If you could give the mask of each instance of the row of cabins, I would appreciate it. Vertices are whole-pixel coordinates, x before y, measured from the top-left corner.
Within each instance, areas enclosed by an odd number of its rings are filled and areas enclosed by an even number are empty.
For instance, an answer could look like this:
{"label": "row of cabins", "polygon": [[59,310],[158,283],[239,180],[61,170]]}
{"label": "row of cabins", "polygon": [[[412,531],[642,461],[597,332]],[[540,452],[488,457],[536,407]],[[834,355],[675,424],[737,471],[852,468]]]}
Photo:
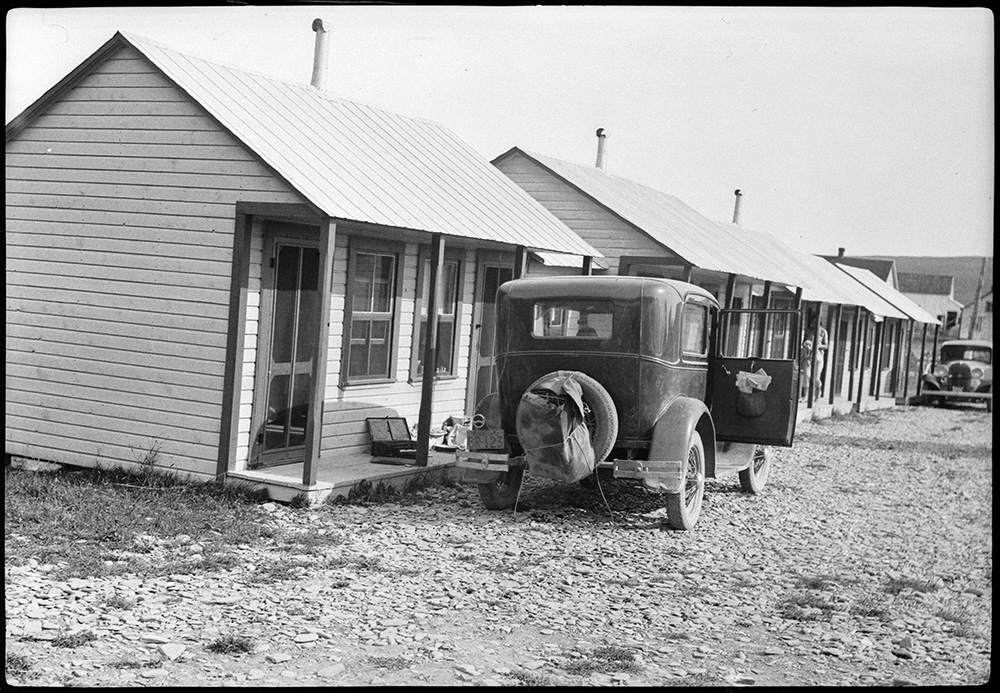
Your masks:
{"label": "row of cabins", "polygon": [[493,300],[500,283],[521,276],[586,272],[683,278],[705,287],[730,307],[801,305],[828,327],[832,342],[822,390],[806,392],[803,413],[894,404],[904,340],[935,320],[866,271],[793,251],[770,235],[708,220],[676,198],[605,172],[513,148],[490,163],[441,125],[335,98],[322,89],[322,69],[309,86],[288,83],[185,54],[140,37],[117,34],[6,127],[7,320],[5,454],[85,467],[148,463],[197,478],[239,480],[265,485],[278,500],[345,493],[361,480],[400,479],[414,470],[372,458],[367,418],[402,417],[415,426],[420,467],[449,464],[451,457],[428,450],[432,430],[450,416],[470,411],[492,386]]}

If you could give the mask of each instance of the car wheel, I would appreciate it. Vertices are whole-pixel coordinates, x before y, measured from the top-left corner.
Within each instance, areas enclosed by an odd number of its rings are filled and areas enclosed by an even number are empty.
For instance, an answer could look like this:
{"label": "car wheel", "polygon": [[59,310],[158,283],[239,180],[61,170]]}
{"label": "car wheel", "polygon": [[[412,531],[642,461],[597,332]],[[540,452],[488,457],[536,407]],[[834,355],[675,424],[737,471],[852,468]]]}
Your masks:
{"label": "car wheel", "polygon": [[751,462],[748,468],[739,472],[739,479],[742,490],[751,494],[759,494],[763,489],[767,482],[772,464],[773,455],[771,446],[757,445],[754,449]]}
{"label": "car wheel", "polygon": [[704,493],[705,479],[705,454],[703,442],[699,433],[694,431],[690,441],[686,468],[684,472],[684,484],[680,493],[666,493],[667,524],[671,529],[684,530],[691,530],[695,525],[700,515]]}
{"label": "car wheel", "polygon": [[595,463],[599,464],[607,458],[613,448],[617,438],[619,423],[617,410],[613,400],[605,388],[595,379],[584,373],[576,371],[557,371],[546,375],[538,379],[527,388],[529,392],[539,388],[546,382],[554,378],[571,376],[581,386],[584,404],[589,411],[584,411],[584,420],[590,432],[591,443],[595,454]]}
{"label": "car wheel", "polygon": [[517,499],[523,479],[524,467],[519,467],[500,473],[499,478],[493,482],[478,484],[479,494],[481,499],[486,508],[493,510],[503,510],[513,507]]}

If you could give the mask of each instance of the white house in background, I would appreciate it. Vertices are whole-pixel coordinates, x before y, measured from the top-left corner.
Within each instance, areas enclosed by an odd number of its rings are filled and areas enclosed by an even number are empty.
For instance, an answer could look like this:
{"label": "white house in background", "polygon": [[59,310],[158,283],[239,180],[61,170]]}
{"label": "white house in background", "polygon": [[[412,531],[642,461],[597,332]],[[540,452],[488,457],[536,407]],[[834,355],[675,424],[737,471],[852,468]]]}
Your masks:
{"label": "white house in background", "polygon": [[897,276],[899,281],[899,291],[925,310],[935,316],[942,322],[942,337],[958,337],[959,321],[963,306],[954,297],[954,277],[949,275],[933,275],[899,272]]}

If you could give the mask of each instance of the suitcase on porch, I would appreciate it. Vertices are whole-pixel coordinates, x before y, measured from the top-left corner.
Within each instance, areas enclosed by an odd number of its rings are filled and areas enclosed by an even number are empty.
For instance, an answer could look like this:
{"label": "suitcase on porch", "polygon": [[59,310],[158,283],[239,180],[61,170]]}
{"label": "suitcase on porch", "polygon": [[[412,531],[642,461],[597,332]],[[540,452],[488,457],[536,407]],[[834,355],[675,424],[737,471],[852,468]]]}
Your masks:
{"label": "suitcase on porch", "polygon": [[415,459],[416,455],[416,442],[412,439],[410,430],[404,417],[385,417],[383,418],[367,418],[366,421],[371,439],[371,456],[376,457],[395,457]]}

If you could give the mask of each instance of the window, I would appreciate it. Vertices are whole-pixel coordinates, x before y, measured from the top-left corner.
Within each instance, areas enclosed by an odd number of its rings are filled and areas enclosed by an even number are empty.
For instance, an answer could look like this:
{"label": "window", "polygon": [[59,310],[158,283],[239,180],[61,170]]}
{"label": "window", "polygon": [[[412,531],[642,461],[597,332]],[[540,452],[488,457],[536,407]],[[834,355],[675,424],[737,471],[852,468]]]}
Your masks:
{"label": "window", "polygon": [[396,339],[398,254],[358,249],[351,252],[348,274],[347,302],[348,310],[345,340],[347,353],[345,382],[350,383],[369,380],[386,380],[392,377]]}
{"label": "window", "polygon": [[683,312],[681,341],[682,351],[685,356],[706,356],[708,351],[708,319],[708,308],[701,304],[685,303]]}
{"label": "window", "polygon": [[535,303],[532,336],[544,338],[565,338],[601,340],[609,338],[612,334],[613,320],[613,304],[608,301],[585,301],[562,300],[555,302]]}
{"label": "window", "polygon": [[[454,376],[456,372],[461,276],[461,263],[456,259],[446,259],[443,264],[438,301],[438,330],[437,337],[436,376]],[[411,378],[415,379],[423,375],[423,361],[426,344],[428,313],[427,299],[430,292],[430,282],[431,268],[429,259],[423,259],[420,264],[417,299],[419,308],[415,326],[414,347],[411,363]]]}

